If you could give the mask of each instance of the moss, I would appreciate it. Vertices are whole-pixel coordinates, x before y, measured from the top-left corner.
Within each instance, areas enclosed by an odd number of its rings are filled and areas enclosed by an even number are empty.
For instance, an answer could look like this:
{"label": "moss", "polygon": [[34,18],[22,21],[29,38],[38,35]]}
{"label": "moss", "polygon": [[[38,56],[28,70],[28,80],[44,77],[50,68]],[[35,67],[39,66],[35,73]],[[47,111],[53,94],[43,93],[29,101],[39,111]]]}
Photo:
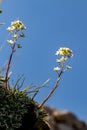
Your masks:
{"label": "moss", "polygon": [[43,130],[42,127],[43,126],[45,130],[45,127],[47,127],[46,130],[49,130],[49,126],[48,125],[44,120],[44,118],[46,115],[43,109],[38,109],[38,104],[30,98],[28,97],[26,93],[24,93],[21,91],[19,91],[15,89],[14,88],[9,90],[10,91],[5,90],[2,86],[0,89],[0,129],[3,130]]}

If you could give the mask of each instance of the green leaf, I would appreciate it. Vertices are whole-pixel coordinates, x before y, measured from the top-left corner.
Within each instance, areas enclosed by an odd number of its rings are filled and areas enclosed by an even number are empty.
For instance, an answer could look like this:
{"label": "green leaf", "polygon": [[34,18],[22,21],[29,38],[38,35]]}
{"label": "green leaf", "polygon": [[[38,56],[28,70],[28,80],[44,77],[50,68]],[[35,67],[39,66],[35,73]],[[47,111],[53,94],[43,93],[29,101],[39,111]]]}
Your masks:
{"label": "green leaf", "polygon": [[19,44],[17,44],[17,48],[21,48],[23,47]]}
{"label": "green leaf", "polygon": [[2,11],[0,8],[0,13],[1,15]]}

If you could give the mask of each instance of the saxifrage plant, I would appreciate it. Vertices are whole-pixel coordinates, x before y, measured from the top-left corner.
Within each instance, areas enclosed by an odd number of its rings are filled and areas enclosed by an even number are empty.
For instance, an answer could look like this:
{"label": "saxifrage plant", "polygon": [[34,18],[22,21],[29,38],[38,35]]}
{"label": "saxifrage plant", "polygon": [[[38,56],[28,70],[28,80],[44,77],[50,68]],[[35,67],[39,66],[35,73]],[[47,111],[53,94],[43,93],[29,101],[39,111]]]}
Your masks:
{"label": "saxifrage plant", "polygon": [[[50,127],[45,118],[47,114],[44,109],[44,105],[47,101],[52,95],[56,89],[59,85],[59,82],[63,73],[72,67],[69,66],[71,65],[67,65],[65,64],[67,60],[73,56],[72,51],[72,50],[66,47],[61,47],[56,53],[57,57],[58,57],[56,61],[58,65],[55,68],[54,66],[54,70],[57,74],[57,80],[55,84],[52,89],[44,100],[39,104],[34,100],[34,98],[38,93],[39,89],[43,87],[48,81],[48,79],[42,86],[35,88],[34,89],[31,85],[27,87],[25,87],[22,91],[21,88],[23,85],[24,80],[22,76],[17,80],[14,86],[11,86],[9,82],[10,79],[9,74],[11,66],[11,62],[14,54],[16,51],[16,49],[22,48],[22,44],[18,44],[18,39],[26,37],[25,36],[24,31],[26,28],[22,21],[18,20],[16,20],[12,22],[11,23],[10,27],[7,28],[7,31],[11,34],[11,38],[8,40],[7,41],[11,49],[11,53],[10,53],[6,70],[6,71],[4,76],[1,72],[0,81],[0,130],[50,130]],[[33,93],[33,97],[32,97],[27,94],[30,94]],[[19,84],[19,83],[22,78],[21,84]],[[2,9],[0,12],[1,13],[2,13]]]}

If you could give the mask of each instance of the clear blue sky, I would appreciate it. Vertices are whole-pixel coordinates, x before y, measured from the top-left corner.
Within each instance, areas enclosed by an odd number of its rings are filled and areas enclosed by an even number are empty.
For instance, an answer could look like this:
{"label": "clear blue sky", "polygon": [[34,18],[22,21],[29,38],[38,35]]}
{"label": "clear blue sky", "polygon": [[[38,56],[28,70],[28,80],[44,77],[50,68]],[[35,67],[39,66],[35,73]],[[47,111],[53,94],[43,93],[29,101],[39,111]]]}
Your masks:
{"label": "clear blue sky", "polygon": [[23,48],[17,51],[14,56],[12,63],[12,71],[13,75],[12,78],[15,77],[17,78],[19,75],[24,74],[26,78],[25,83],[25,85],[33,83],[33,84],[37,86],[43,83],[46,79],[50,78],[50,82],[47,85],[48,87],[41,90],[36,99],[39,103],[44,99],[55,83],[56,79],[56,74],[53,70],[53,69],[56,64],[55,59],[56,61],[56,58],[55,53],[58,48],[63,47],[68,47],[72,49],[74,54],[74,56],[70,61],[70,63],[72,67],[72,69],[68,71],[62,76],[61,81],[59,87],[53,95],[46,104],[50,106],[58,108],[64,110],[68,110],[76,114],[81,120],[85,120],[87,123],[87,85],[87,30],[87,0],[81,1],[83,0],[26,0],[28,1],[20,0],[14,0],[16,1],[9,0],[5,0],[7,1],[2,0],[2,5],[1,3],[0,7],[3,11],[3,12],[0,16],[0,22],[5,22],[5,24],[6,25],[0,26],[0,47],[4,41],[4,46],[2,50],[0,50],[0,63],[1,67],[7,60],[9,56],[10,50],[10,49],[5,41],[6,41],[8,33],[6,29],[10,24],[11,21],[16,20],[18,19],[23,21],[27,28],[25,32],[26,38],[20,41],[18,41],[22,44]]}

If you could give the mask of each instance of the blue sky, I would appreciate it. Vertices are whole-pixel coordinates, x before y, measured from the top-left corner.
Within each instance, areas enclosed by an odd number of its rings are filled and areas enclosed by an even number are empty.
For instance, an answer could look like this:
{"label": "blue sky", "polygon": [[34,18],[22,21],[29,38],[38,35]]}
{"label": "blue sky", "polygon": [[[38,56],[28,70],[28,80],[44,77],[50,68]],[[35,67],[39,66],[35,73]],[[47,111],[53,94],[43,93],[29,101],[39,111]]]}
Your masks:
{"label": "blue sky", "polygon": [[27,28],[25,32],[26,37],[19,41],[22,45],[22,49],[17,50],[13,58],[12,65],[12,80],[15,76],[15,79],[17,79],[19,75],[24,74],[26,79],[25,82],[25,86],[32,83],[37,86],[42,84],[46,80],[49,78],[51,79],[47,85],[47,88],[42,89],[35,100],[40,103],[47,95],[55,83],[56,79],[56,74],[53,70],[54,66],[56,66],[56,59],[55,52],[61,47],[68,47],[73,50],[74,57],[70,59],[69,63],[73,68],[63,74],[58,88],[53,95],[48,101],[46,105],[64,110],[68,110],[74,113],[82,120],[87,121],[87,85],[87,58],[86,60],[87,52],[87,0],[81,1],[83,0],[29,0],[25,1],[17,0],[14,1],[10,0],[5,0],[7,1],[2,0],[0,7],[4,11],[0,16],[0,22],[4,22],[6,24],[0,27],[0,47],[4,43],[3,47],[0,51],[0,62],[1,68],[5,62],[6,64],[10,52],[10,48],[6,42],[6,40],[9,38],[6,29],[9,25],[10,27],[10,22],[18,19],[23,21]]}

